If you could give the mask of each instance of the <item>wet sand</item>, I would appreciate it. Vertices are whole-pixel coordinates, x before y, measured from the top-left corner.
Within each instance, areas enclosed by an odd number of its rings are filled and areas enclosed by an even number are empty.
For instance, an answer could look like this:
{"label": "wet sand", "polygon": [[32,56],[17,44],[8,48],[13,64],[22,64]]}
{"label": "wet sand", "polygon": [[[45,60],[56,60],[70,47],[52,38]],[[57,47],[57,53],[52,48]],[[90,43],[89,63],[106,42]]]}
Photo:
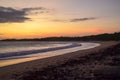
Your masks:
{"label": "wet sand", "polygon": [[28,71],[33,71],[37,69],[42,70],[44,68],[46,68],[50,66],[56,66],[61,65],[71,60],[76,59],[80,57],[82,57],[92,53],[98,52],[100,55],[99,51],[102,50],[103,50],[111,46],[118,44],[118,42],[115,42],[112,41],[108,42],[96,42],[101,44],[101,46],[97,47],[92,49],[84,50],[79,51],[67,54],[56,56],[43,59],[31,61],[18,64],[8,66],[0,68],[0,79],[5,80],[12,80],[10,79],[14,80],[13,77],[14,79],[15,75],[19,75]]}

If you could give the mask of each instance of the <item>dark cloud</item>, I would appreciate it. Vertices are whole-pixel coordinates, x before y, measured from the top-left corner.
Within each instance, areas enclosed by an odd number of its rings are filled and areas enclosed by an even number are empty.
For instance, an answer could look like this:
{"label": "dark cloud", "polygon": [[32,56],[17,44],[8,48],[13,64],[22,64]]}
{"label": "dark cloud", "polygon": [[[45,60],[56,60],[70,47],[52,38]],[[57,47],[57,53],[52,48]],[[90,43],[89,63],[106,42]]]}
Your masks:
{"label": "dark cloud", "polygon": [[19,22],[17,23],[23,22],[27,20],[32,20],[26,16],[30,14],[38,14],[47,13],[50,11],[47,9],[42,7],[34,8],[24,8],[20,10],[19,10],[12,8],[8,7],[4,7],[0,6],[0,23],[8,23]]}
{"label": "dark cloud", "polygon": [[5,23],[18,22],[23,22],[27,20],[31,20],[29,19],[31,18],[25,17],[27,15],[25,11],[21,10],[17,10],[12,8],[0,7],[0,23]]}
{"label": "dark cloud", "polygon": [[22,10],[26,12],[27,11],[39,10],[45,10],[47,9],[42,7],[38,7],[36,8],[23,8]]}
{"label": "dark cloud", "polygon": [[[49,13],[51,10],[48,9],[43,7],[29,8],[24,8],[19,10],[9,7],[4,7],[0,6],[0,23],[10,23],[17,22],[18,23],[23,22],[27,20],[31,20],[32,19],[26,16],[32,14],[33,15],[38,14]],[[82,21],[93,20],[97,18],[95,17],[90,17],[86,18],[78,18],[67,20],[57,19],[51,21],[58,22],[78,22]]]}
{"label": "dark cloud", "polygon": [[23,8],[22,10],[27,13],[32,14],[36,14],[49,13],[50,11],[50,10],[46,8],[42,7],[38,7],[36,8]]}
{"label": "dark cloud", "polygon": [[82,21],[93,20],[97,18],[93,17],[90,17],[88,18],[79,18],[71,19],[70,22],[78,22]]}
{"label": "dark cloud", "polygon": [[98,19],[95,17],[90,17],[88,18],[76,18],[68,20],[56,19],[55,19],[51,21],[58,22],[78,22],[91,20]]}

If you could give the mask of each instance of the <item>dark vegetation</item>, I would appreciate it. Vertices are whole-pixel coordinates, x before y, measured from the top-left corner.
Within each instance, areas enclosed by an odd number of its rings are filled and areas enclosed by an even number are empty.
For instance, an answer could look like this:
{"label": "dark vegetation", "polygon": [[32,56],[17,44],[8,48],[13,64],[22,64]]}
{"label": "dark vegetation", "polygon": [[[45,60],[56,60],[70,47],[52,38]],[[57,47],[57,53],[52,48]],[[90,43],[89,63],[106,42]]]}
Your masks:
{"label": "dark vegetation", "polygon": [[20,75],[17,75],[15,80],[120,80],[120,43],[116,45],[108,48],[104,50],[101,50],[98,52],[93,53],[86,56],[77,58],[72,60],[68,60],[66,63],[56,66],[48,66],[48,67],[41,70],[37,69],[33,70],[34,71],[29,71]]}
{"label": "dark vegetation", "polygon": [[28,39],[5,39],[1,41],[116,41],[120,40],[120,32],[115,32],[117,33],[108,34],[108,33],[96,35],[85,36],[81,37],[52,37],[42,38]]}

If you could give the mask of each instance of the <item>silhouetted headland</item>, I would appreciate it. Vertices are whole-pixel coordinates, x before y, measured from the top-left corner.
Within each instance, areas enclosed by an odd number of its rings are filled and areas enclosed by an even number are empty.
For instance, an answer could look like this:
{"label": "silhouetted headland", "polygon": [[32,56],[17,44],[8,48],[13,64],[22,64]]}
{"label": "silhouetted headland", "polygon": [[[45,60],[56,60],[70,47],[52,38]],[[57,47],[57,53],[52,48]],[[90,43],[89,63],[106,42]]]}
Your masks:
{"label": "silhouetted headland", "polygon": [[51,37],[41,38],[27,39],[5,39],[0,41],[119,41],[120,39],[120,32],[114,32],[116,33],[113,33],[109,34],[111,33],[106,33],[97,35],[93,35],[78,37]]}

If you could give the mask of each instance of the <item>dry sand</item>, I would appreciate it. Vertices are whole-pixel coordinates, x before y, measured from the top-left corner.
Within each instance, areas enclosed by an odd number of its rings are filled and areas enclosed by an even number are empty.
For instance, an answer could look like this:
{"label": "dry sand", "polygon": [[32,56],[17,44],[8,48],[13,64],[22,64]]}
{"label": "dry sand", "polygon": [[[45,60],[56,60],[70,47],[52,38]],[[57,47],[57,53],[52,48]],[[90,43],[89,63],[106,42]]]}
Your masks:
{"label": "dry sand", "polygon": [[109,47],[114,45],[118,43],[119,42],[110,41],[108,42],[96,42],[101,44],[101,46],[86,50],[83,50],[71,53],[58,56],[51,57],[43,59],[31,61],[18,64],[8,66],[0,68],[0,80],[15,80],[11,78],[14,76],[14,75],[23,73],[27,71],[33,70],[37,68],[37,69],[41,69],[51,65],[59,65],[64,63],[71,59],[73,59],[84,56],[88,54],[90,54],[94,52],[99,52],[97,51],[102,50]]}

